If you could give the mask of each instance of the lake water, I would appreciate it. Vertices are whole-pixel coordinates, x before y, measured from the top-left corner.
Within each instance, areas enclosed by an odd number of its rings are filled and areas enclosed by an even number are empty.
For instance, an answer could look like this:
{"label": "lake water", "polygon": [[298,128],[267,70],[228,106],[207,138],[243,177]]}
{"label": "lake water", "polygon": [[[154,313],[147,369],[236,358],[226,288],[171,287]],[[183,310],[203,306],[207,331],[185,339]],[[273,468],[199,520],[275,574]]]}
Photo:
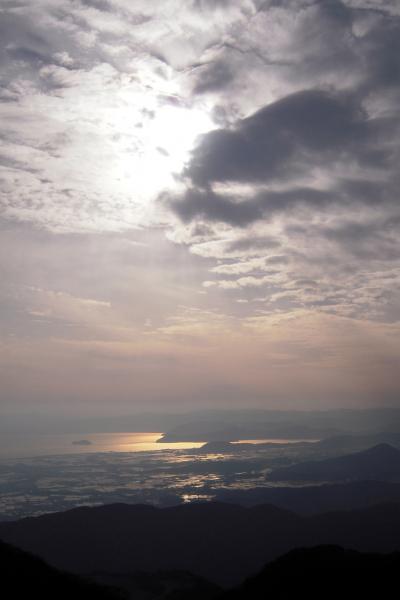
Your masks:
{"label": "lake water", "polygon": [[93,452],[133,452],[172,449],[177,450],[202,447],[203,443],[193,442],[165,443],[157,443],[158,439],[162,436],[162,432],[147,432],[143,433],[116,433],[64,434],[33,435],[25,434],[0,434],[0,458],[26,457],[47,455],[70,454]]}
{"label": "lake water", "polygon": [[[150,452],[164,450],[182,450],[202,447],[205,442],[174,442],[158,443],[157,441],[162,436],[162,432],[144,432],[140,433],[116,433],[64,434],[22,434],[0,433],[0,459],[53,455],[59,455],[101,452],[139,452],[143,451]],[[284,444],[298,442],[304,440],[270,439],[260,440],[240,440],[234,443],[249,443],[258,444],[270,442]]]}

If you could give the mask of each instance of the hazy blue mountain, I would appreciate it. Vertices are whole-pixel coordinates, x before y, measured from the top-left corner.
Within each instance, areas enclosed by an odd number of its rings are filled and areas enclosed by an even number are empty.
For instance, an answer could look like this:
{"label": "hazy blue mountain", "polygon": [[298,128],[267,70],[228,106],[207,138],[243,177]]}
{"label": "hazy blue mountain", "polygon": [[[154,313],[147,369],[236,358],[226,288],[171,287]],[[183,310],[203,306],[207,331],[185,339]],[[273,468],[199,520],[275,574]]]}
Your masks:
{"label": "hazy blue mountain", "polygon": [[361,480],[386,481],[400,481],[400,451],[388,444],[380,444],[364,451],[318,461],[309,461],[276,469],[267,475],[268,480],[273,481],[304,482],[319,482]]}

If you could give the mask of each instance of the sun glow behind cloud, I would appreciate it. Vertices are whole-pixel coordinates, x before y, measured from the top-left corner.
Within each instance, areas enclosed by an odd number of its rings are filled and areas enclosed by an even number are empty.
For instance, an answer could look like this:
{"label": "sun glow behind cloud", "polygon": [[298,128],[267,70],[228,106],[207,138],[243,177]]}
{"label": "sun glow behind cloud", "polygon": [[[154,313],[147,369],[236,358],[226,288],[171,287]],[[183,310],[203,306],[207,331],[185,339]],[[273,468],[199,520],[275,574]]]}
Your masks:
{"label": "sun glow behind cloud", "polygon": [[[3,179],[2,193],[7,216],[39,223],[57,231],[116,231],[159,223],[160,215],[154,214],[156,197],[165,189],[173,190],[178,188],[177,180],[199,136],[217,127],[210,117],[210,108],[205,102],[189,103],[177,96],[177,84],[173,77],[167,83],[160,77],[155,81],[153,62],[142,67],[140,82],[104,63],[88,71],[82,69],[68,70],[63,66],[44,67],[39,71],[40,85],[51,87],[46,94],[30,82],[21,79],[12,83],[20,101],[3,105],[4,135],[0,149],[8,158],[1,168]],[[25,126],[23,140],[19,131],[22,121]]]}
{"label": "sun glow behind cloud", "polygon": [[[215,127],[206,112],[196,108],[187,108],[167,106],[156,109],[146,109],[144,122],[140,122],[140,127],[133,126],[130,135],[130,142],[135,145],[135,152],[131,152],[129,147],[120,139],[116,140],[115,155],[115,160],[109,174],[110,180],[128,194],[132,194],[133,189],[146,205],[149,199],[154,198],[162,191],[176,185],[175,177],[179,176],[199,135],[208,131]],[[113,124],[113,129],[121,132],[126,130],[126,124],[133,121],[135,117],[143,119],[143,115],[131,108],[119,109],[111,112],[110,119]],[[147,106],[152,104],[151,98],[144,96],[136,99],[139,106]]]}

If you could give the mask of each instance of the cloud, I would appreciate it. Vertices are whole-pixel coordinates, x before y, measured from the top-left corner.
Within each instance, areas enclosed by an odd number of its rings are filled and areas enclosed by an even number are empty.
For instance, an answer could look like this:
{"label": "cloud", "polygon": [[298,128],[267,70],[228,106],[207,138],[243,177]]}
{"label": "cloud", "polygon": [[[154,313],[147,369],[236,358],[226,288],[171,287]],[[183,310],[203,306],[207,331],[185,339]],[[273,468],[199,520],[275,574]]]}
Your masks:
{"label": "cloud", "polygon": [[[116,230],[163,221],[163,216],[152,217],[155,199],[160,191],[174,184],[174,174],[180,170],[197,134],[212,127],[212,118],[192,105],[189,88],[182,85],[182,72],[217,38],[225,22],[218,18],[206,29],[204,25],[212,8],[197,11],[189,4],[184,10],[173,0],[166,4],[139,2],[93,0],[84,2],[38,0],[33,4],[9,2],[1,9],[0,62],[2,68],[0,109],[2,153],[8,160],[1,173],[5,212],[8,217],[32,221],[55,230]],[[223,12],[229,23],[240,18],[240,9],[228,6]],[[180,130],[180,142],[170,134],[177,126]],[[70,202],[65,202],[64,188],[70,189]],[[169,29],[173,18],[175,32]]]}
{"label": "cloud", "polygon": [[326,166],[328,162],[353,160],[361,165],[371,164],[371,151],[374,161],[381,162],[387,154],[375,141],[380,132],[380,123],[370,123],[368,116],[351,96],[333,94],[318,90],[306,90],[286,97],[261,109],[246,119],[239,120],[231,129],[220,129],[206,134],[193,152],[190,162],[184,173],[194,185],[203,188],[217,182],[261,183],[290,181],[303,176],[312,169]]}
{"label": "cloud", "polygon": [[203,69],[203,73],[198,78],[194,89],[194,93],[199,94],[207,92],[214,91],[226,86],[234,78],[234,74],[231,68],[226,63],[220,62],[221,63],[215,62]]}
{"label": "cloud", "polygon": [[[393,3],[339,1],[266,3],[210,51],[209,62],[195,74],[202,95],[218,100],[216,121],[218,128],[202,136],[194,148],[183,173],[183,191],[163,195],[166,203],[188,232],[200,223],[211,228],[208,238],[185,237],[193,253],[218,260],[205,284],[209,295],[221,290],[245,292],[246,305],[253,302],[290,311],[296,308],[307,307],[347,316],[392,321],[400,318],[400,308],[393,297],[397,279],[385,275],[400,267],[400,247],[398,195],[398,162],[400,151],[398,46],[400,19]],[[212,77],[213,69],[220,70],[219,86],[201,89],[202,82]],[[265,272],[273,266],[279,267],[280,276],[271,281]],[[262,244],[264,240],[274,239],[277,247]]]}
{"label": "cloud", "polygon": [[262,217],[262,208],[257,201],[245,202],[238,202],[233,198],[228,197],[216,194],[209,190],[198,190],[193,188],[186,191],[183,198],[169,199],[168,204],[177,215],[185,222],[189,222],[196,217],[201,217],[211,221],[221,221],[232,224],[244,226]]}
{"label": "cloud", "polygon": [[[323,191],[310,188],[302,188],[283,191],[261,191],[250,198],[229,196],[215,193],[210,190],[199,190],[190,188],[183,197],[168,199],[169,205],[176,214],[186,223],[198,217],[214,222],[222,222],[239,227],[245,227],[255,221],[263,219],[269,219],[276,214],[295,208],[300,205],[320,209],[330,203],[337,202],[339,197],[328,191]],[[263,244],[262,237],[258,242],[261,248]],[[257,245],[257,240],[253,240],[253,248]],[[233,244],[241,244],[239,240]]]}

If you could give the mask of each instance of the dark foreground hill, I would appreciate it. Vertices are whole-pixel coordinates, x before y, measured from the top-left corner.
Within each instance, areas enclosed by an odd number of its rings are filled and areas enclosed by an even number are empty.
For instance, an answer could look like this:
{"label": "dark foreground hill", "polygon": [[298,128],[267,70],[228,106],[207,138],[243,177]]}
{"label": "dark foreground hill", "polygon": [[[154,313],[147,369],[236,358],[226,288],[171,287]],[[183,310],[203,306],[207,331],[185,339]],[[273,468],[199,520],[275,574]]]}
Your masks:
{"label": "dark foreground hill", "polygon": [[74,575],[59,571],[49,566],[40,559],[16,548],[0,542],[1,597],[19,600],[31,598],[37,598],[41,600],[120,600],[126,596],[120,592],[85,580]]}
{"label": "dark foreground hill", "polygon": [[161,600],[263,600],[268,597],[277,600],[290,600],[294,597],[310,600],[337,600],[372,599],[394,597],[400,568],[400,554],[364,554],[334,546],[324,546],[294,550],[269,563],[256,575],[251,577],[238,586],[225,592],[205,580],[184,572],[135,573],[124,577],[121,573],[117,576],[97,575],[96,579],[114,579],[122,589],[104,587],[51,567],[37,557],[0,542],[2,589],[9,598],[20,600],[31,597],[43,600]]}
{"label": "dark foreground hill", "polygon": [[234,585],[261,569],[267,562],[296,547],[334,544],[367,552],[389,552],[400,550],[400,505],[382,505],[358,511],[330,513],[305,518],[267,504],[250,508],[220,503],[204,503],[161,509],[140,505],[111,505],[100,507],[80,508],[65,512],[0,524],[0,538],[38,555],[56,567],[81,574],[106,573],[132,573],[136,571],[184,570],[223,585]]}
{"label": "dark foreground hill", "polygon": [[222,589],[218,586],[202,578],[185,571],[156,571],[147,573],[142,572],[107,574],[93,574],[89,578],[104,585],[111,586],[122,589],[128,596],[128,600],[216,600],[221,595]]}
{"label": "dark foreground hill", "polygon": [[269,564],[257,575],[249,579],[238,587],[224,594],[220,600],[264,600],[270,598],[276,600],[291,600],[295,598],[311,600],[351,600],[360,599],[364,600],[396,597],[398,584],[398,575],[400,567],[400,553],[386,555],[372,554],[363,554],[333,546],[305,549],[294,550]]}
{"label": "dark foreground hill", "polygon": [[367,450],[324,460],[304,462],[287,467],[277,469],[268,474],[268,480],[273,481],[300,482],[321,482],[369,480],[380,481],[400,481],[400,451],[388,444],[380,444]]}

